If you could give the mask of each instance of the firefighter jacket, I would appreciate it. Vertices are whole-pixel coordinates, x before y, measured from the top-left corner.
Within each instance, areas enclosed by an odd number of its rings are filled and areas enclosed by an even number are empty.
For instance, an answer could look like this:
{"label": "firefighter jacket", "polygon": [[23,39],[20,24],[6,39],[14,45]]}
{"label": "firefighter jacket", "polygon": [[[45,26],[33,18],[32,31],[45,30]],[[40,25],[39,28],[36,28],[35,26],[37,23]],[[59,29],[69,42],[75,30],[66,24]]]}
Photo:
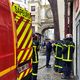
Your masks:
{"label": "firefighter jacket", "polygon": [[64,42],[64,48],[62,54],[63,52],[63,60],[62,58],[63,61],[72,62],[73,58],[73,54],[74,52],[75,46],[74,42],[66,40]]}
{"label": "firefighter jacket", "polygon": [[55,54],[55,58],[60,59],[62,59],[62,54],[63,44],[61,40],[59,41],[57,41],[57,42],[53,44],[53,49]]}
{"label": "firefighter jacket", "polygon": [[38,63],[38,54],[39,49],[38,45],[39,47],[39,42],[37,41],[33,41],[33,48],[32,59],[32,63]]}

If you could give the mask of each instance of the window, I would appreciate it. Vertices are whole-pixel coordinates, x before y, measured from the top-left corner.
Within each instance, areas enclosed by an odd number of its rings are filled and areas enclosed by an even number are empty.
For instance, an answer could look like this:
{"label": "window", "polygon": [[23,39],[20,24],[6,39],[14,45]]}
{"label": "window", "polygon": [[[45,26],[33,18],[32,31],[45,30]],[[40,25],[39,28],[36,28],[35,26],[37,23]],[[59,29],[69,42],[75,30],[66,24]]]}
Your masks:
{"label": "window", "polygon": [[32,15],[32,21],[35,21],[35,15]]}
{"label": "window", "polygon": [[32,26],[32,30],[34,34],[35,32],[35,26]]}
{"label": "window", "polygon": [[31,11],[35,11],[35,6],[31,6]]}

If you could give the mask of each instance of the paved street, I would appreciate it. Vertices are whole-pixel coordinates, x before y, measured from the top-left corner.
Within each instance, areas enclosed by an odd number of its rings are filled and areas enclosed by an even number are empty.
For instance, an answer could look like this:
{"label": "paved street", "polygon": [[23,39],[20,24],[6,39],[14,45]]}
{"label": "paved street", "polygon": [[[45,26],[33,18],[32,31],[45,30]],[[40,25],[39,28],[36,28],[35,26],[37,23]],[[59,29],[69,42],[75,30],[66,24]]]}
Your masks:
{"label": "paved street", "polygon": [[[51,61],[50,59],[51,68],[47,68],[45,67],[46,61],[46,56],[42,54],[44,53],[39,53],[39,65],[38,76],[38,80],[67,80],[65,79],[61,79],[61,74],[57,73],[55,73],[53,69],[54,59],[53,55],[51,55]],[[75,80],[73,79],[68,79],[71,80]]]}
{"label": "paved street", "polygon": [[51,63],[51,68],[46,68],[45,66],[46,60],[46,56],[44,54],[43,56],[41,52],[41,55],[39,52],[39,65],[38,76],[38,80],[62,80],[60,79],[61,75],[54,72],[53,68],[54,60],[53,55],[51,56],[50,65]]}

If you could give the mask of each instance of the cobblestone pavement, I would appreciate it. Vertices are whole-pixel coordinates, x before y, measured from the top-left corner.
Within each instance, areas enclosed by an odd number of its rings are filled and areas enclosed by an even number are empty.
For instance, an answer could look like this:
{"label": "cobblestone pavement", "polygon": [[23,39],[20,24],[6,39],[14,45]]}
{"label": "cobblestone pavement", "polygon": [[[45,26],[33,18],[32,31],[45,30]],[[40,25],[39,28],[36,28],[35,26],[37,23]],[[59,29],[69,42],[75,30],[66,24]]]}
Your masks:
{"label": "cobblestone pavement", "polygon": [[[53,55],[51,56],[50,65],[51,63],[51,68],[47,68],[45,67],[46,61],[46,56],[44,54],[44,56],[40,54],[39,55],[39,62],[38,75],[38,80],[64,80],[66,79],[61,79],[61,74],[57,73],[54,72],[53,68],[54,60]],[[73,79],[72,78],[72,80],[73,80]]]}

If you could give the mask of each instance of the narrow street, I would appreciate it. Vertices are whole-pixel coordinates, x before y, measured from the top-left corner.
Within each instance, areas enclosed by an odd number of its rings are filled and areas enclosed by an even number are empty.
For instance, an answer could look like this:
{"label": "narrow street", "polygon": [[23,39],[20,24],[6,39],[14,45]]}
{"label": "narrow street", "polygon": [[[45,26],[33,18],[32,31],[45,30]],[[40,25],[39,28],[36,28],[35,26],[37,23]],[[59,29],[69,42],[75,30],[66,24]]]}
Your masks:
{"label": "narrow street", "polygon": [[58,73],[55,73],[53,67],[54,62],[54,58],[52,54],[51,56],[51,58],[50,62],[51,68],[46,68],[45,63],[46,65],[46,56],[42,54],[45,54],[43,53],[39,53],[39,65],[38,76],[38,80],[62,80],[61,77],[62,76]]}
{"label": "narrow street", "polygon": [[[46,65],[46,55],[43,53],[39,52],[39,62],[38,75],[38,79],[36,80],[67,80],[65,79],[61,79],[61,74],[57,73],[56,74],[53,68],[54,62],[54,55],[52,53],[50,62],[51,68],[46,68],[45,63]],[[74,79],[67,79],[70,80],[76,80]]]}

